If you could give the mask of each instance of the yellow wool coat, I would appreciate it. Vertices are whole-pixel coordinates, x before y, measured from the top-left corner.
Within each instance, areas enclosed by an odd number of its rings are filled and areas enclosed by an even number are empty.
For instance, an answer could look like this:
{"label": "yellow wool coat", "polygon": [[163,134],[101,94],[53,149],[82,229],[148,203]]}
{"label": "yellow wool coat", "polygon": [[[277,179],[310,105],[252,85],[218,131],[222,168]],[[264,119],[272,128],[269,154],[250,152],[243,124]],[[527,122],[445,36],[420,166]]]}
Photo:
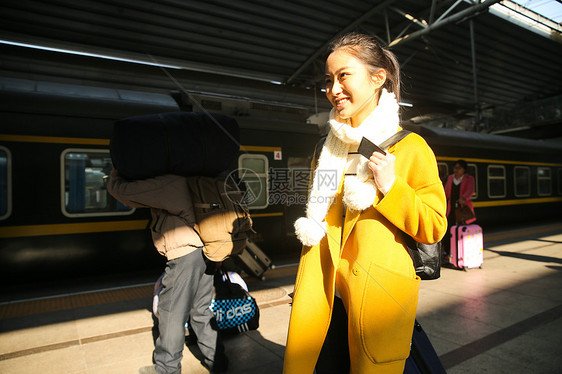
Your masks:
{"label": "yellow wool coat", "polygon": [[423,138],[413,132],[387,150],[396,157],[395,172],[396,180],[386,195],[379,192],[372,206],[362,211],[347,211],[343,222],[342,179],[335,202],[330,208],[325,219],[328,227],[327,234],[316,247],[303,247],[296,282],[284,363],[284,374],[312,374],[330,323],[336,284],[348,314],[348,335],[352,374],[379,373],[402,373],[405,360],[408,356],[418,300],[419,281],[404,243],[404,232],[425,244],[437,243],[446,232],[446,201],[434,154]]}

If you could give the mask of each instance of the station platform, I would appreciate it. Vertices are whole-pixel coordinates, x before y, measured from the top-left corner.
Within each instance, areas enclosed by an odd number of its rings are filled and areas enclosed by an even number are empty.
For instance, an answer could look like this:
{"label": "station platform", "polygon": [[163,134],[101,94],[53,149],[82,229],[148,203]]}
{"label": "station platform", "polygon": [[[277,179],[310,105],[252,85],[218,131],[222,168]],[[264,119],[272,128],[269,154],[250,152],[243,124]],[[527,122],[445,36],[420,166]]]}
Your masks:
{"label": "station platform", "polygon": [[[429,336],[448,373],[510,373],[562,373],[562,222],[551,224],[485,233],[484,263],[482,269],[458,270],[446,267],[442,269],[441,279],[422,282],[417,317]],[[136,281],[130,284],[121,284],[82,291],[75,289],[50,296],[27,294],[4,295],[0,307],[0,374],[135,374],[141,366],[150,365],[153,347],[152,280]],[[260,326],[258,330],[225,337],[226,352],[230,361],[229,373],[244,374],[281,373],[290,311],[290,293],[293,289],[297,265],[288,263],[267,271],[265,280],[245,277],[248,287],[260,306]],[[184,351],[183,373],[208,373],[199,360],[200,355],[195,344],[187,344]]]}

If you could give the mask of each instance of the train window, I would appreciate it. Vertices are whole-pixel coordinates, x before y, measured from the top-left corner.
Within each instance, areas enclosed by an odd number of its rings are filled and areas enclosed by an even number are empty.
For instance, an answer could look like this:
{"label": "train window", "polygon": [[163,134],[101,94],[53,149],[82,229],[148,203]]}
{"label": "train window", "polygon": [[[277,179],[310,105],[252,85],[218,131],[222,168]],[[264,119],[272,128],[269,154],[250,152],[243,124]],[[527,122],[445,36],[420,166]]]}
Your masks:
{"label": "train window", "polygon": [[0,220],[5,219],[11,214],[11,155],[10,151],[6,148],[0,146]]}
{"label": "train window", "polygon": [[530,167],[516,166],[514,168],[514,192],[516,197],[526,197],[530,196],[531,192],[531,178]]}
{"label": "train window", "polygon": [[468,169],[467,172],[469,175],[473,176],[475,181],[474,192],[471,198],[471,200],[473,200],[477,199],[478,195],[478,180],[477,165],[475,164],[468,163],[467,166]]}
{"label": "train window", "polygon": [[538,194],[540,196],[547,196],[552,194],[551,172],[550,168],[543,167],[539,167],[537,171]]}
{"label": "train window", "polygon": [[489,165],[487,170],[488,174],[488,196],[491,198],[502,198],[506,196],[506,182],[505,167],[497,165]]}
{"label": "train window", "polygon": [[69,217],[98,216],[105,215],[123,215],[130,214],[135,210],[122,204],[111,196],[106,189],[107,178],[112,169],[111,157],[108,150],[74,149],[68,149],[63,152],[61,156],[61,202],[63,214]]}
{"label": "train window", "polygon": [[249,207],[253,209],[262,209],[267,207],[269,199],[268,176],[268,158],[264,155],[243,154],[239,157],[238,164],[238,178],[245,182],[247,187],[246,198]]}
{"label": "train window", "polygon": [[448,165],[446,163],[442,162],[438,162],[437,164],[438,164],[439,177],[441,181],[445,184],[449,175],[448,169]]}

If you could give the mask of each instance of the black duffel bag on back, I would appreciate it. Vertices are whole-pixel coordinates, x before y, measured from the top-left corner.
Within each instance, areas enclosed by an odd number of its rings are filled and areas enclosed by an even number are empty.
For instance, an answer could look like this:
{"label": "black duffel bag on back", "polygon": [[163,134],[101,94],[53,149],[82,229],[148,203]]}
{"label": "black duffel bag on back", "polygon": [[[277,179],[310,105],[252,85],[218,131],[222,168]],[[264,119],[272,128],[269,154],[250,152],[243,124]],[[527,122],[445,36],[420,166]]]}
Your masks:
{"label": "black duffel bag on back", "polygon": [[171,112],[165,113],[124,118],[115,122],[113,134],[110,143],[110,153],[115,167],[124,178],[131,179],[143,179],[165,174],[173,174],[187,176],[215,176],[228,169],[232,161],[238,153],[240,145],[239,140],[239,128],[235,119],[217,113],[189,112]]}

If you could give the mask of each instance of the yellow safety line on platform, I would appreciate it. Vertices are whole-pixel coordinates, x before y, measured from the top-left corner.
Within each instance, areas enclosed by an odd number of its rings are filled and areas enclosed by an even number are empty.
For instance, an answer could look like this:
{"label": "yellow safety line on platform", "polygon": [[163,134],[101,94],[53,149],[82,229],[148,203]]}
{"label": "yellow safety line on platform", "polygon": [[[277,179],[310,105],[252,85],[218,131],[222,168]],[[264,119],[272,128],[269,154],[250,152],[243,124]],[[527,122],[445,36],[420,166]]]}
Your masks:
{"label": "yellow safety line on platform", "polygon": [[126,287],[105,291],[68,295],[27,301],[6,303],[0,306],[0,320],[37,314],[80,308],[104,304],[121,301],[152,297],[153,295],[153,285],[142,285],[144,286]]}

